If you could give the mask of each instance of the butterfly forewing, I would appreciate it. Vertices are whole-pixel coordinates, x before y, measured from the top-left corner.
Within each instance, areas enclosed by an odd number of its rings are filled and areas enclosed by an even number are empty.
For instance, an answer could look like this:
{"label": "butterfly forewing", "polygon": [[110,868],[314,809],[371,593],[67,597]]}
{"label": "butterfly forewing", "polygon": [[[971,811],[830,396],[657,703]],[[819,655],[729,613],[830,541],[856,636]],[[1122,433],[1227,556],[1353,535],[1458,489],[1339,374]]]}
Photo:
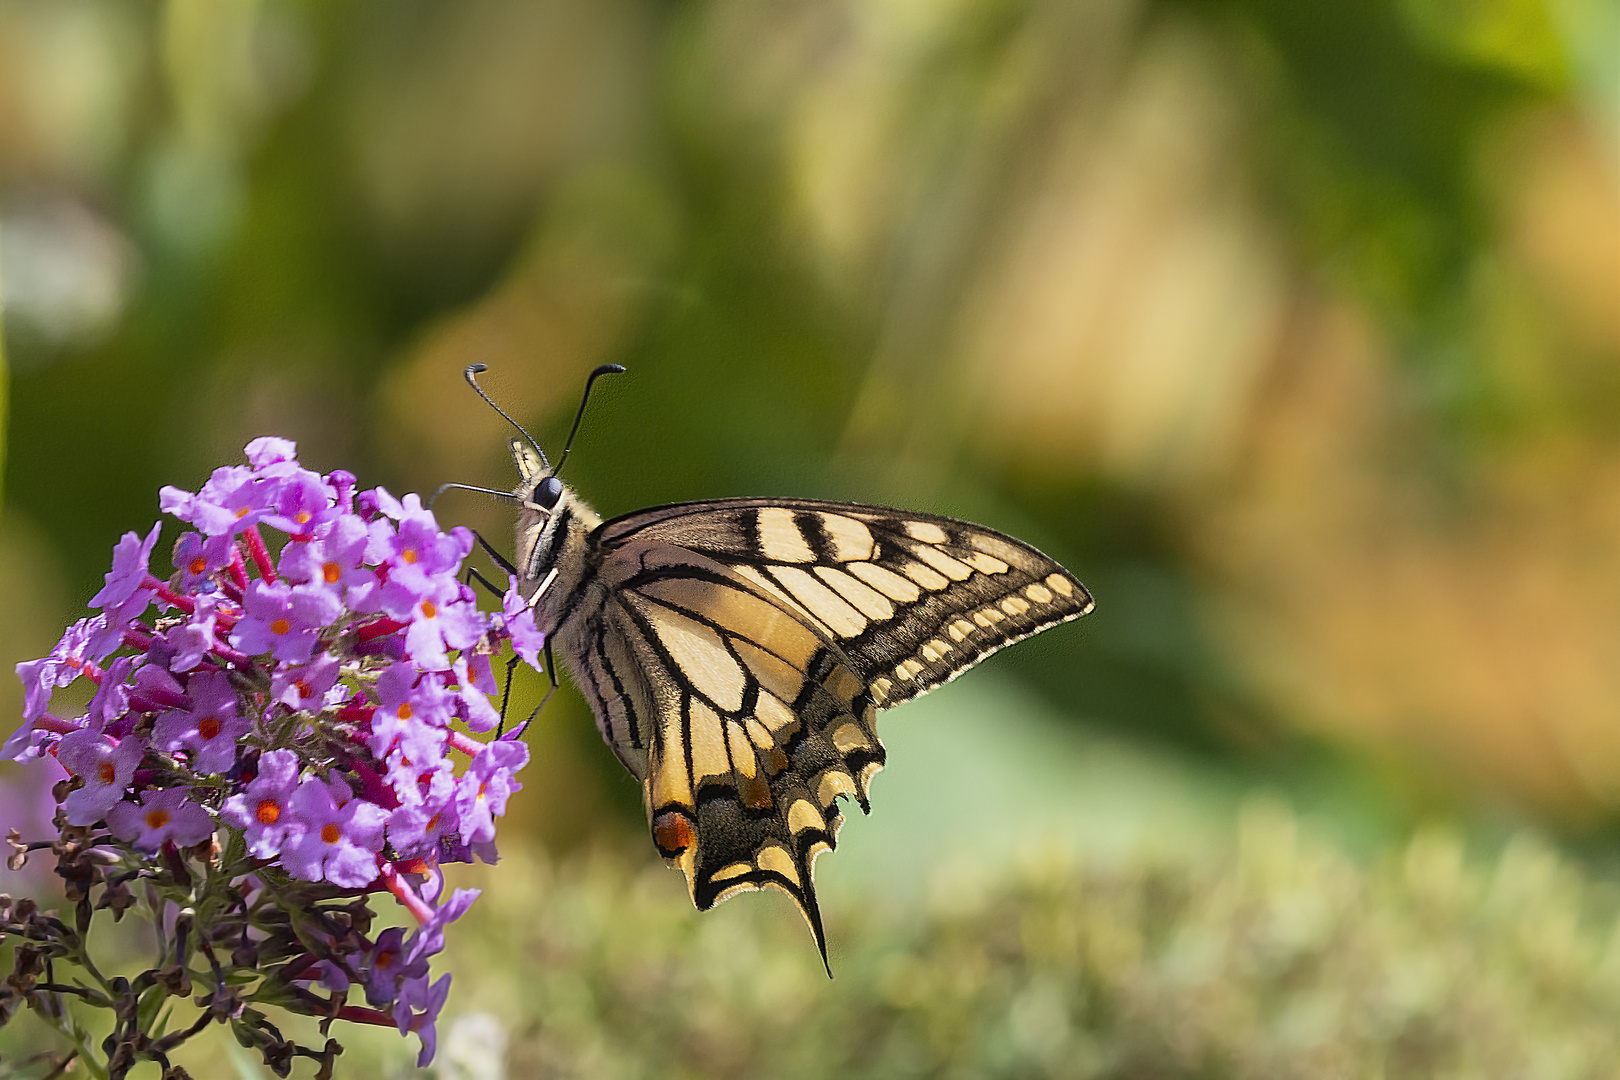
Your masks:
{"label": "butterfly forewing", "polygon": [[995,531],[952,519],[849,504],[799,500],[739,499],[675,505],[632,514],[605,524],[595,538],[600,545],[658,542],[698,552],[732,569],[759,590],[800,614],[844,652],[880,707],[897,704],[948,681],[993,651],[1092,609],[1092,597],[1070,573],[1029,545]]}

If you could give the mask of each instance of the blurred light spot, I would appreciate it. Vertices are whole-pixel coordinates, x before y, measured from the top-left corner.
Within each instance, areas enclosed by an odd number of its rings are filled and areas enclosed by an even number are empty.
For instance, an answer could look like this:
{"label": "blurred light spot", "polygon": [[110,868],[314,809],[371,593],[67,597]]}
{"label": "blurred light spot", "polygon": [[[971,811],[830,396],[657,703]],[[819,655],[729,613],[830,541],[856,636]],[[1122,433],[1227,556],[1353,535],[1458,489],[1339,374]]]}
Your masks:
{"label": "blurred light spot", "polygon": [[82,347],[96,343],[114,328],[128,301],[137,269],[136,251],[115,226],[78,201],[59,195],[22,201],[0,212],[0,301],[4,306],[10,331],[33,336],[48,345]]}
{"label": "blurred light spot", "polygon": [[1269,233],[1233,175],[1228,145],[1238,132],[1213,88],[1218,78],[1201,43],[1187,34],[1170,34],[1145,49],[1106,119],[1077,118],[1054,141],[1035,195],[1013,213],[1001,266],[987,270],[965,315],[968,355],[986,442],[1006,452],[1048,461],[1091,462],[1124,481],[1153,484],[1206,480],[1232,463],[1260,376],[1270,361],[1283,312],[1284,272]]}
{"label": "blurred light spot", "polygon": [[441,1080],[503,1080],[506,1075],[505,1061],[507,1038],[506,1030],[497,1018],[487,1013],[477,1012],[457,1016],[451,1021],[443,1039],[435,1070]]}
{"label": "blurred light spot", "polygon": [[142,43],[138,17],[129,7],[105,2],[12,4],[0,6],[0,115],[0,159],[0,167],[9,172],[66,173],[80,179],[94,178],[111,164],[125,145],[133,85],[139,75]]}
{"label": "blurred light spot", "polygon": [[236,222],[240,212],[243,196],[238,168],[228,148],[210,141],[172,139],[155,146],[147,163],[146,186],[146,210],[152,226],[163,239],[180,251],[199,252],[224,237]]}
{"label": "blurred light spot", "polygon": [[1405,19],[1422,40],[1439,53],[1476,64],[1492,66],[1548,87],[1560,87],[1567,81],[1569,64],[1551,6],[1538,0],[1401,0],[1399,6]]}

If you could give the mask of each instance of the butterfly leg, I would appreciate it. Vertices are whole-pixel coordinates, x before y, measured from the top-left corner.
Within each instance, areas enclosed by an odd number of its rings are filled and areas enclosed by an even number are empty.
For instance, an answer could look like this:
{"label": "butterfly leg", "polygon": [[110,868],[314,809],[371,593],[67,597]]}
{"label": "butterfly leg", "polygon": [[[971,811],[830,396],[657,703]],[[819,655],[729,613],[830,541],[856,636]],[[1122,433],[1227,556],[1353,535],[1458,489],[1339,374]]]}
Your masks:
{"label": "butterfly leg", "polygon": [[514,577],[518,576],[518,569],[480,534],[475,531],[474,536],[488,557],[502,570],[507,574]]}
{"label": "butterfly leg", "polygon": [[507,661],[500,713],[500,720],[498,724],[496,738],[500,737],[503,731],[510,699],[511,686],[514,672],[516,668],[521,661],[520,657],[514,656]]}
{"label": "butterfly leg", "polygon": [[515,735],[520,735],[535,718],[548,702],[558,689],[559,682],[549,639],[543,647],[545,658],[545,668],[550,682],[550,686],[540,702],[516,731]]}
{"label": "butterfly leg", "polygon": [[475,582],[482,586],[493,596],[498,599],[503,598],[504,593],[473,567],[467,567],[466,584],[470,585]]}

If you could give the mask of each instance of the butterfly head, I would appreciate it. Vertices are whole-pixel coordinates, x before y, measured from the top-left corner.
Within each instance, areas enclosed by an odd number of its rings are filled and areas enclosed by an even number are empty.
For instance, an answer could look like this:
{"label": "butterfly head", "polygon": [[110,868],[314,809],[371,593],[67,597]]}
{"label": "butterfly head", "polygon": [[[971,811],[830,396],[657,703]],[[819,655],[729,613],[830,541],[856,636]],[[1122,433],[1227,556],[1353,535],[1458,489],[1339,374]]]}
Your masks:
{"label": "butterfly head", "polygon": [[521,506],[516,534],[516,565],[524,595],[532,597],[546,588],[558,567],[583,554],[584,537],[601,519],[563,484],[557,476],[569,454],[596,378],[626,370],[620,364],[599,365],[589,376],[568,439],[555,466],[550,464],[532,436],[497,404],[478,383],[477,376],[487,368],[482,364],[468,365],[463,376],[481,398],[523,435],[510,441],[511,449],[521,480],[510,496]]}
{"label": "butterfly head", "polygon": [[548,573],[556,567],[571,565],[575,555],[582,554],[586,535],[600,523],[600,517],[559,479],[533,446],[521,439],[513,438],[510,445],[521,479],[511,495],[521,506],[516,527],[516,565],[522,590],[527,597],[546,587]]}

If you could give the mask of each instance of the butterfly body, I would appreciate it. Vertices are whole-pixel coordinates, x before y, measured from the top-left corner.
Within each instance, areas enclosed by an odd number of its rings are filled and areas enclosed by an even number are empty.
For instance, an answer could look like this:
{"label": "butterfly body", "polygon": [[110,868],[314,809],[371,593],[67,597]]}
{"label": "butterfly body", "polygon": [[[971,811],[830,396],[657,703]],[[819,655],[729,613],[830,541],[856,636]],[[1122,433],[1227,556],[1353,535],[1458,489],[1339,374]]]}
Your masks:
{"label": "butterfly body", "polygon": [[665,859],[685,872],[694,903],[703,910],[740,891],[768,887],[787,892],[802,909],[825,959],[825,941],[811,874],[815,857],[833,846],[842,820],[839,798],[852,798],[866,811],[870,781],[885,761],[875,713],[947,682],[994,650],[1091,610],[1092,598],[1071,574],[1029,545],[982,527],[942,517],[843,503],[779,499],[725,499],[649,508],[606,522],[552,476],[528,444],[512,440],[519,471],[517,549],[521,588],[571,679],[590,702],[603,738],[641,783],[654,843]]}

